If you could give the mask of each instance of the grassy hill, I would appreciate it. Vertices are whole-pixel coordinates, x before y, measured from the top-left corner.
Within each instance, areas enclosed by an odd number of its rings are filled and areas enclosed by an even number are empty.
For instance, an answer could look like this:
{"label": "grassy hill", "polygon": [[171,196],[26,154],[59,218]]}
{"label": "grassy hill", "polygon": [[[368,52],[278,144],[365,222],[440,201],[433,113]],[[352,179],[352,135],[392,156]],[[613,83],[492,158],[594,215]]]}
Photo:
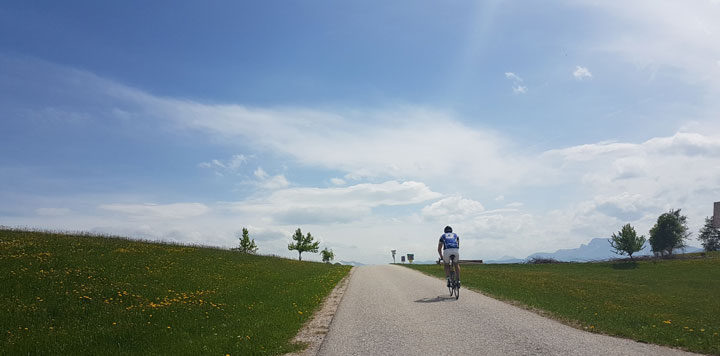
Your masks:
{"label": "grassy hill", "polygon": [[1,229],[0,237],[0,350],[7,355],[29,354],[46,355],[60,354],[117,355],[153,354],[194,355],[216,355],[279,354],[299,349],[288,342],[351,267],[242,254],[226,250],[133,241],[127,239],[11,230]]}
{"label": "grassy hill", "polygon": [[[720,253],[715,252],[702,257],[698,253],[691,259],[641,261],[635,265],[625,262],[534,264],[464,265],[461,272],[463,286],[478,290],[490,296],[520,304],[585,330],[619,336],[650,343],[680,347],[697,352],[720,354]],[[435,265],[403,265],[428,274],[444,278],[442,267]]]}

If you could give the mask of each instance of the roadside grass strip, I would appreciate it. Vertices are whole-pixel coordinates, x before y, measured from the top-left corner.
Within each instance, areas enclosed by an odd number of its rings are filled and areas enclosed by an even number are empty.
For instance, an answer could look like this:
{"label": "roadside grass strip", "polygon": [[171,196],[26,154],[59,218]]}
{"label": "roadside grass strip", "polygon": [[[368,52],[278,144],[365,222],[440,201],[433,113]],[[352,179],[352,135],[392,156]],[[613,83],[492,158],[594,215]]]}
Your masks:
{"label": "roadside grass strip", "polygon": [[30,354],[42,355],[275,355],[303,349],[289,342],[333,288],[349,271],[351,267],[244,254],[220,249],[134,241],[127,239],[1,229],[0,237],[0,353],[10,355]]}
{"label": "roadside grass strip", "polygon": [[[540,310],[543,314],[588,331],[623,337],[643,342],[683,348],[691,351],[709,354],[720,354],[720,253],[715,252],[693,259],[662,260],[640,261],[636,265],[626,262],[531,264],[463,265],[461,272],[463,287],[469,287],[499,299],[516,302],[530,309]],[[403,265],[434,276],[444,278],[442,267],[435,265]]]}

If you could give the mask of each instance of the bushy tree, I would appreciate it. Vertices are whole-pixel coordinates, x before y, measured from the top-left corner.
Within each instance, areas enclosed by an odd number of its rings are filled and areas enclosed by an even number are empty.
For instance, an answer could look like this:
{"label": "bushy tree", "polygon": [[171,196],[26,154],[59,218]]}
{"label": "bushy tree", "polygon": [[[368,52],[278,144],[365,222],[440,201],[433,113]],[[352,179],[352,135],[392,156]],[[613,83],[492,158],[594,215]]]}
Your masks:
{"label": "bushy tree", "polygon": [[313,236],[308,232],[306,236],[303,236],[300,228],[298,228],[292,237],[293,242],[288,245],[288,250],[297,250],[299,254],[299,260],[301,260],[301,254],[304,252],[308,252],[317,253],[318,251],[320,242],[318,241],[314,242]]}
{"label": "bushy tree", "polygon": [[321,252],[322,257],[322,261],[325,262],[329,263],[333,260],[335,256],[333,251],[332,250],[328,250],[327,246],[326,248],[325,247]]}
{"label": "bushy tree", "polygon": [[250,239],[248,230],[243,227],[241,236],[238,236],[239,242],[239,247],[235,249],[242,253],[246,253],[253,254],[257,252],[258,248],[255,243],[254,239]]}
{"label": "bushy tree", "polygon": [[615,250],[614,252],[621,255],[628,254],[632,261],[634,261],[632,254],[641,250],[645,247],[646,240],[644,236],[637,236],[635,229],[629,224],[625,224],[617,234],[613,233],[610,242],[611,247]]}
{"label": "bushy tree", "polygon": [[720,230],[713,226],[711,218],[706,217],[705,221],[705,225],[700,229],[698,238],[702,243],[702,245],[705,251],[715,251],[720,250]]}
{"label": "bushy tree", "polygon": [[652,249],[656,254],[665,255],[671,255],[674,249],[686,247],[685,241],[691,234],[688,230],[687,221],[687,217],[680,214],[681,209],[676,209],[660,215],[655,225],[651,228],[649,241]]}

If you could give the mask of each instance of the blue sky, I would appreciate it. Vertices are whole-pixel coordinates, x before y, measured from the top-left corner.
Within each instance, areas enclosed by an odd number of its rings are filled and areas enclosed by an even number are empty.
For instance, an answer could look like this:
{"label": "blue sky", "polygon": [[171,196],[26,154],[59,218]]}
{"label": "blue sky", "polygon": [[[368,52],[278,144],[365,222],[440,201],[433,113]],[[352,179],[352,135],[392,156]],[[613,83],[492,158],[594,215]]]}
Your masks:
{"label": "blue sky", "polygon": [[391,248],[424,259],[434,259],[437,236],[448,223],[460,233],[466,258],[493,259],[577,246],[596,237],[606,237],[628,222],[645,234],[659,214],[671,208],[683,208],[695,232],[720,198],[720,27],[719,1],[638,1],[626,4],[586,1],[537,3],[513,1],[469,2],[366,1],[200,2],[4,2],[0,7],[0,177],[0,225],[103,232],[153,239],[224,246],[236,245],[235,233],[247,226],[263,253],[295,256],[285,248],[295,228],[309,231],[342,260],[386,263]]}

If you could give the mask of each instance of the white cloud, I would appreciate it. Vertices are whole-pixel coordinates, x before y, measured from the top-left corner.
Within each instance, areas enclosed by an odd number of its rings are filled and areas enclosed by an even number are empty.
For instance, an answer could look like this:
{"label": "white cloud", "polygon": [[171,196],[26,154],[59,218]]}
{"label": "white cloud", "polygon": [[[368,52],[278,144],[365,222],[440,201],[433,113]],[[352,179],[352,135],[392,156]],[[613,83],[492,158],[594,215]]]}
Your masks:
{"label": "white cloud", "polygon": [[715,69],[713,74],[709,73],[712,63],[720,57],[720,33],[720,6],[709,1],[678,2],[670,0],[643,0],[624,3],[609,1],[582,0],[572,2],[573,5],[584,3],[590,8],[593,14],[608,16],[618,24],[610,28],[602,26],[600,35],[596,39],[594,49],[619,55],[640,68],[673,68],[666,74],[679,75],[683,79],[694,84],[700,81],[712,86],[714,91],[720,89],[717,78],[720,74]]}
{"label": "white cloud", "polygon": [[520,84],[524,81],[521,77],[516,74],[512,72],[505,72],[505,77],[513,82],[513,92],[516,94],[525,94],[528,90],[527,86],[524,86]]}
{"label": "white cloud", "polygon": [[102,204],[97,208],[104,210],[120,213],[139,218],[183,219],[202,215],[207,213],[209,209],[206,205],[199,203],[178,203],[161,205],[148,203],[144,204]]}
{"label": "white cloud", "polygon": [[[2,217],[4,223],[38,226],[57,226],[128,234],[134,236],[235,246],[233,233],[243,224],[257,230],[267,242],[261,244],[261,252],[287,255],[286,240],[297,226],[306,227],[322,240],[339,246],[337,252],[365,262],[378,262],[390,247],[416,253],[420,259],[434,258],[432,246],[444,225],[441,219],[457,219],[453,226],[462,234],[467,255],[482,258],[510,255],[521,257],[539,250],[575,247],[593,237],[606,237],[628,221],[645,233],[657,215],[671,208],[684,208],[690,217],[692,231],[711,210],[712,197],[720,196],[720,138],[702,129],[638,142],[600,142],[535,152],[491,130],[469,124],[447,112],[418,107],[405,107],[382,111],[345,110],[336,112],[298,108],[254,108],[237,105],[214,105],[154,96],[116,84],[96,86],[128,108],[130,116],[145,117],[191,130],[231,147],[240,141],[269,156],[280,157],[294,168],[326,169],[352,182],[386,182],[357,184],[347,187],[317,188],[292,188],[283,174],[268,173],[259,166],[250,176],[260,189],[238,202],[217,204],[185,203],[160,205],[146,204],[102,204],[100,217],[71,205],[63,217],[34,216],[33,212],[53,213],[44,206],[67,206],[63,203],[39,203],[28,209],[30,218]],[[511,203],[499,210],[485,210],[481,203],[461,195],[493,199],[499,192],[511,192],[526,204]],[[233,157],[200,163],[204,167],[222,169],[247,167],[247,159]],[[332,184],[345,185],[344,179],[329,179]]]}
{"label": "white cloud", "polygon": [[483,212],[485,209],[481,203],[470,199],[466,199],[460,196],[452,196],[438,201],[426,206],[422,210],[422,217],[429,219],[447,221],[460,221]]}
{"label": "white cloud", "polygon": [[266,172],[261,168],[263,167],[258,167],[254,172],[254,176],[259,179],[266,179],[268,176],[267,172]]}
{"label": "white cloud", "polygon": [[345,180],[338,178],[331,178],[330,181],[333,185],[344,185],[346,183]]}
{"label": "white cloud", "polygon": [[588,68],[580,66],[577,66],[575,71],[573,72],[573,76],[578,80],[582,80],[586,78],[591,78],[593,77],[592,73],[588,70]]}
{"label": "white cloud", "polygon": [[263,189],[272,190],[284,188],[290,186],[290,183],[283,174],[279,174],[274,176],[270,176],[262,167],[258,167],[253,173],[257,180],[258,181],[246,182],[244,183],[248,184],[252,184],[258,187]]}
{"label": "white cloud", "polygon": [[514,81],[515,82],[522,82],[523,80],[519,76],[512,72],[505,72],[505,77]]}
{"label": "white cloud", "polygon": [[264,189],[272,190],[284,188],[288,187],[291,184],[287,180],[284,175],[281,174],[270,177],[265,178],[258,182],[258,186]]}
{"label": "white cloud", "polygon": [[239,170],[247,161],[248,157],[242,154],[233,155],[230,159],[224,161],[217,159],[213,159],[207,162],[202,162],[197,165],[202,168],[216,169],[216,172],[222,174],[222,172],[235,172]]}
{"label": "white cloud", "polygon": [[403,182],[390,181],[378,184],[365,183],[341,188],[292,188],[277,190],[266,196],[262,196],[252,200],[228,204],[228,208],[233,211],[251,214],[258,214],[277,223],[286,224],[311,224],[321,222],[326,223],[347,222],[361,219],[370,215],[372,208],[383,206],[397,206],[421,203],[428,200],[437,198],[441,195],[430,190],[425,184],[411,181]]}

